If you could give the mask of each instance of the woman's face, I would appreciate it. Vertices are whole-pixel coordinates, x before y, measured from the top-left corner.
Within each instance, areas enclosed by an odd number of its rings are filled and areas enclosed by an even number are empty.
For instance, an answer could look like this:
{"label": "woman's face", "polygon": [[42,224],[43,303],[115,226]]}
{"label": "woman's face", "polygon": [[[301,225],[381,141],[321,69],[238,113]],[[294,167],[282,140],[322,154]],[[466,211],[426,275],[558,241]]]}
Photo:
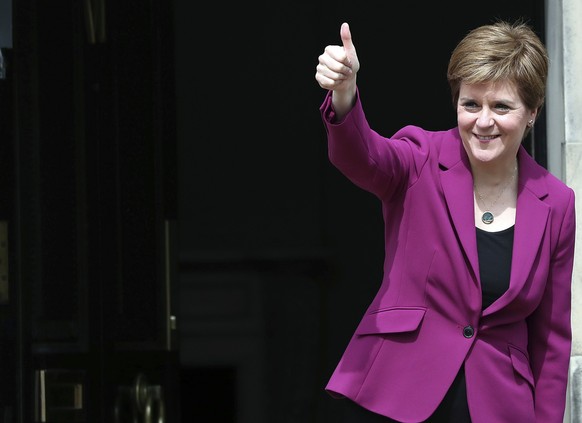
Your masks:
{"label": "woman's face", "polygon": [[464,147],[468,154],[472,164],[511,164],[515,158],[529,121],[536,119],[536,111],[528,109],[521,100],[513,84],[509,82],[496,82],[470,85],[462,83],[460,88],[459,99],[457,105],[457,120]]}

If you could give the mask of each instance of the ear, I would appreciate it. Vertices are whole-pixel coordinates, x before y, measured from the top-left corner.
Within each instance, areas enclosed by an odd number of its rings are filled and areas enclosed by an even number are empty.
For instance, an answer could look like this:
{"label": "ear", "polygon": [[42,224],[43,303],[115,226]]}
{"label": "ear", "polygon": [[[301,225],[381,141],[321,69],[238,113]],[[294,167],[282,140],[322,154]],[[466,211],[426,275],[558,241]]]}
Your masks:
{"label": "ear", "polygon": [[535,109],[530,112],[530,116],[529,121],[532,122],[534,122],[530,125],[528,126],[533,126],[533,123],[535,123],[535,122],[537,118],[538,112],[539,114],[539,109]]}

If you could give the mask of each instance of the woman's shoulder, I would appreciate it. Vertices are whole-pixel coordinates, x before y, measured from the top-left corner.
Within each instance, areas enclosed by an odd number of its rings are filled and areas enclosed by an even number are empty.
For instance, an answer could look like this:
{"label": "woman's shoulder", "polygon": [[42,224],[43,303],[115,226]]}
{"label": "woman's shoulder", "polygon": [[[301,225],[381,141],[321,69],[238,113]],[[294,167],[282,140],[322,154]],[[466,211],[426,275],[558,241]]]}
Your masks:
{"label": "woman's shoulder", "polygon": [[546,202],[554,203],[554,205],[563,204],[569,204],[572,200],[574,196],[574,191],[567,183],[545,167],[539,163],[522,148],[519,158],[524,165],[523,170],[520,166],[520,172],[524,172],[524,182],[526,186],[537,193],[539,197],[544,197]]}
{"label": "woman's shoulder", "polygon": [[391,138],[414,138],[422,140],[437,141],[435,142],[453,139],[460,139],[458,128],[456,127],[445,130],[430,130],[417,125],[410,124],[402,127]]}
{"label": "woman's shoulder", "polygon": [[426,153],[427,157],[431,157],[435,161],[441,161],[447,165],[452,165],[462,159],[464,152],[462,142],[458,128],[454,127],[446,130],[431,130],[415,125],[407,125],[398,130],[391,138],[399,140],[403,140],[417,147],[418,150]]}

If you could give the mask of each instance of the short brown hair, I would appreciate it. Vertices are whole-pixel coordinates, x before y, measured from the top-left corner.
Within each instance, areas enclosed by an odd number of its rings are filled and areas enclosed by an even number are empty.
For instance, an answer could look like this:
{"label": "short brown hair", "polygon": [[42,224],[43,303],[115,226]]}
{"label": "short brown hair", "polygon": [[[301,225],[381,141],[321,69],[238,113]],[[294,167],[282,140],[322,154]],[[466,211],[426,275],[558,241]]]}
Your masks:
{"label": "short brown hair", "polygon": [[447,73],[447,77],[451,90],[453,105],[457,104],[461,83],[474,84],[507,80],[514,83],[521,99],[530,110],[538,110],[544,105],[546,84],[549,61],[546,49],[543,43],[530,26],[520,20],[512,24],[504,21],[478,27],[469,32],[454,49],[450,58]]}

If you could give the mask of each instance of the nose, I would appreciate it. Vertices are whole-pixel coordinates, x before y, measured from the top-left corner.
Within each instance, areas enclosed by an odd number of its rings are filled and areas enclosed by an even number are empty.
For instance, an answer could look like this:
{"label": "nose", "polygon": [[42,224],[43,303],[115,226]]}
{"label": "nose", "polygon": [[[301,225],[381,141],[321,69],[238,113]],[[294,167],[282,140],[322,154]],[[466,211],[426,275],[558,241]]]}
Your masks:
{"label": "nose", "polygon": [[479,114],[477,120],[476,124],[481,127],[487,127],[493,125],[494,122],[492,114],[490,110],[485,108],[483,108]]}

